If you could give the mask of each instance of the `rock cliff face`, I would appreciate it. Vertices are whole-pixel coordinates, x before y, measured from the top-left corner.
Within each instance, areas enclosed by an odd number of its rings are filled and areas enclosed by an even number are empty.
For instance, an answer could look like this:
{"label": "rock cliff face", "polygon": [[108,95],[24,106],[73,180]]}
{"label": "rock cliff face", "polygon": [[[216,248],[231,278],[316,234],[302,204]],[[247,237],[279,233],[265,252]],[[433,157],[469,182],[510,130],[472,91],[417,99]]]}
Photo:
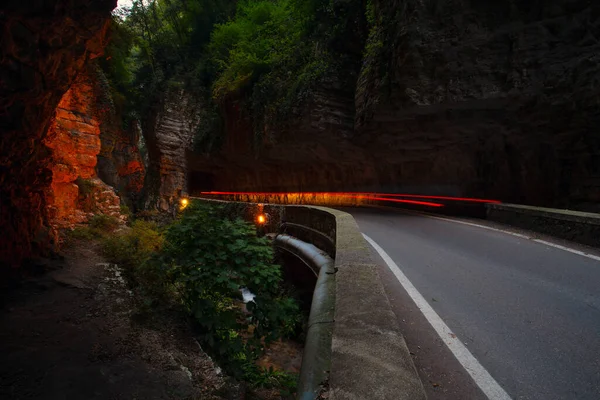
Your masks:
{"label": "rock cliff face", "polygon": [[100,138],[101,148],[97,158],[97,172],[99,177],[118,192],[122,199],[126,201],[132,206],[136,206],[142,191],[144,183],[145,169],[143,161],[139,151],[140,131],[138,123],[134,121],[129,122],[127,127],[123,128],[122,117],[116,114],[108,80],[100,69],[94,69],[95,77],[95,107],[100,123]]}
{"label": "rock cliff face", "polygon": [[116,4],[116,0],[83,0],[75,2],[63,0],[32,2],[9,0],[2,3],[0,10],[0,126],[2,133],[0,137],[0,225],[3,231],[0,243],[0,263],[14,265],[22,258],[42,251],[47,248],[51,241],[48,229],[45,199],[47,190],[51,183],[51,172],[48,166],[50,152],[42,143],[55,109],[77,74],[89,59],[97,56],[102,52],[104,32],[110,12]]}
{"label": "rock cliff face", "polygon": [[250,116],[244,114],[242,107],[234,103],[225,105],[222,112],[225,123],[225,142],[219,155],[212,156],[200,155],[188,152],[188,164],[191,171],[189,177],[190,191],[194,193],[203,190],[280,191],[354,190],[378,185],[376,172],[369,157],[350,140],[354,133],[354,105],[352,89],[332,81],[327,86],[315,91],[301,113],[301,117],[284,130],[268,130],[260,147],[255,146],[252,129],[253,123]]}
{"label": "rock cliff face", "polygon": [[194,135],[199,125],[200,108],[183,89],[170,89],[164,97],[157,102],[149,118],[143,121],[142,128],[147,147],[149,160],[144,189],[145,207],[150,208],[156,208],[163,211],[173,210],[178,204],[180,198],[187,193],[187,177],[186,152],[191,148]]}
{"label": "rock cliff face", "polygon": [[77,77],[69,89],[61,98],[43,143],[51,152],[48,166],[51,173],[51,184],[46,193],[47,214],[50,225],[54,227],[71,227],[78,223],[86,222],[93,213],[101,213],[118,217],[120,213],[120,201],[112,189],[96,177],[97,156],[101,148],[100,131],[95,90],[97,75],[84,69]]}
{"label": "rock cliff face", "polygon": [[557,0],[544,2],[420,1],[374,1],[378,25],[370,42],[383,44],[372,58],[365,62],[356,94],[358,143],[378,156],[380,181],[427,188],[442,185],[461,193],[497,197],[504,200],[555,206],[585,206],[600,201],[600,138],[596,132],[600,117],[600,104],[597,93],[600,82],[600,7],[592,2]]}
{"label": "rock cliff face", "polygon": [[[373,27],[364,54],[361,72],[349,101],[346,91],[326,90],[314,97],[314,104],[301,123],[289,132],[276,132],[274,141],[255,154],[250,147],[226,148],[218,157],[206,158],[190,155],[193,187],[241,190],[394,190],[476,196],[541,205],[564,206],[600,211],[600,136],[596,133],[600,118],[600,101],[597,93],[600,85],[600,5],[591,2],[574,0],[488,2],[472,0],[443,1],[439,0],[373,0]],[[228,140],[241,134],[235,130],[227,129]]]}

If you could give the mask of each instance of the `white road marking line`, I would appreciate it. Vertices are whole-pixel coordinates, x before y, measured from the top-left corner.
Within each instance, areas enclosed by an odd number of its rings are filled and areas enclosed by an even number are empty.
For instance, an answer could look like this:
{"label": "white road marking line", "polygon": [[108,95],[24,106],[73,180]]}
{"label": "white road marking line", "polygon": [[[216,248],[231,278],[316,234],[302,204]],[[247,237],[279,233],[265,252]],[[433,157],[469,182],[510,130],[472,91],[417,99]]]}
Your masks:
{"label": "white road marking line", "polygon": [[493,231],[503,233],[542,244],[585,257],[598,261],[600,261],[600,256],[595,255],[571,248],[540,239],[533,238],[533,237],[506,230],[491,227],[474,223],[448,218],[441,217],[419,212],[407,211],[408,213],[423,216],[430,218],[476,227]]}
{"label": "white road marking line", "polygon": [[487,397],[491,400],[511,400],[511,398],[507,393],[478,361],[444,322],[427,302],[397,265],[383,249],[374,241],[368,236],[363,233],[363,236],[370,244],[377,251],[428,321],[443,341]]}

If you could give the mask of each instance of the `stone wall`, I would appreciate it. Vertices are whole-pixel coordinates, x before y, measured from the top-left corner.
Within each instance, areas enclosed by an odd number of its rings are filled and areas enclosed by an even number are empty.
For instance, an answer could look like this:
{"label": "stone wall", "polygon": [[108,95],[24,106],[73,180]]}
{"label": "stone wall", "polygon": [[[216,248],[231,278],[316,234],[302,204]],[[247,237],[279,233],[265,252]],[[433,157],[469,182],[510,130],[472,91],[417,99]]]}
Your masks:
{"label": "stone wall", "polygon": [[[560,238],[594,247],[600,247],[600,214],[566,210],[508,204],[486,204],[486,216],[488,220],[494,221],[550,236]],[[530,239],[544,241],[537,235],[533,234]]]}
{"label": "stone wall", "polygon": [[110,12],[116,6],[116,0],[83,0],[75,2],[63,0],[32,2],[9,0],[3,2],[0,11],[0,126],[0,220],[2,238],[0,242],[0,264],[16,265],[24,257],[43,252],[52,242],[48,227],[45,200],[45,193],[51,182],[51,173],[48,167],[50,153],[42,144],[51,119],[61,97],[67,90],[78,73],[89,59],[100,55],[104,46],[103,40]]}

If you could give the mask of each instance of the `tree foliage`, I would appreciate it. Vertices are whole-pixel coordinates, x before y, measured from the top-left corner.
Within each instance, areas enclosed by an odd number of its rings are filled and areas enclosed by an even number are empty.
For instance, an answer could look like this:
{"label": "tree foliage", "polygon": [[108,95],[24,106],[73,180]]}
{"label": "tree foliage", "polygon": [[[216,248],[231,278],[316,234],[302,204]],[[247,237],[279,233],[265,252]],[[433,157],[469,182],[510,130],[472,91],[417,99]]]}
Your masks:
{"label": "tree foliage", "polygon": [[313,90],[329,76],[344,82],[348,79],[348,65],[359,65],[362,50],[363,34],[366,29],[363,0],[134,0],[132,8],[115,14],[112,32],[113,39],[107,51],[109,61],[103,62],[125,115],[143,120],[154,103],[173,84],[180,85],[199,98],[210,123],[201,125],[196,145],[200,149],[211,149],[221,141],[214,136],[220,134],[222,124],[215,116],[229,100],[239,101],[254,121],[256,134],[262,134],[265,126],[284,125],[293,118],[310,97]]}
{"label": "tree foliage", "polygon": [[101,63],[111,82],[114,90],[128,102],[133,115],[140,119],[146,117],[146,113],[154,101],[162,95],[171,81],[186,85],[200,92],[212,81],[211,73],[206,67],[206,48],[214,25],[227,19],[234,6],[235,0],[134,0],[131,8],[121,9],[114,13],[110,34],[110,40],[105,59]]}
{"label": "tree foliage", "polygon": [[217,66],[218,76],[214,84],[213,95],[216,100],[220,100],[229,94],[244,88],[248,84],[255,83],[263,74],[267,74],[275,68],[288,68],[292,73],[301,57],[306,56],[307,46],[302,40],[305,33],[308,18],[298,13],[294,6],[293,1],[287,0],[272,1],[264,0],[262,1],[248,1],[239,3],[236,18],[224,24],[218,25],[213,33],[209,48],[211,59]]}

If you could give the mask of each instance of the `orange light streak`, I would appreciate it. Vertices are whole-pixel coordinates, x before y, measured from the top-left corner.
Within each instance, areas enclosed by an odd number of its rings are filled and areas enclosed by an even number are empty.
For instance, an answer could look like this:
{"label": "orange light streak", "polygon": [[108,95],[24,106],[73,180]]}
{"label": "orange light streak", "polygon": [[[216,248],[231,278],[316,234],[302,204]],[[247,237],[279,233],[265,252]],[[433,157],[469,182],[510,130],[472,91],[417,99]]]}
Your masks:
{"label": "orange light streak", "polygon": [[402,194],[358,192],[237,192],[215,191],[211,191],[209,192],[201,192],[202,194],[213,195],[254,195],[261,196],[291,195],[295,196],[302,195],[319,195],[342,196],[348,197],[361,196],[356,198],[372,198],[377,197],[380,199],[387,197],[400,197],[425,199],[442,200],[485,203],[502,203],[498,200],[470,198],[463,197],[445,196],[424,195],[406,194]]}
{"label": "orange light streak", "polygon": [[438,203],[414,200],[392,199],[378,196],[377,194],[344,193],[328,192],[287,192],[289,193],[281,192],[237,192],[215,191],[208,192],[201,192],[201,194],[208,195],[237,195],[260,196],[309,196],[320,195],[336,197],[362,199],[383,201],[408,204],[421,205],[431,207],[443,207],[443,204]]}

